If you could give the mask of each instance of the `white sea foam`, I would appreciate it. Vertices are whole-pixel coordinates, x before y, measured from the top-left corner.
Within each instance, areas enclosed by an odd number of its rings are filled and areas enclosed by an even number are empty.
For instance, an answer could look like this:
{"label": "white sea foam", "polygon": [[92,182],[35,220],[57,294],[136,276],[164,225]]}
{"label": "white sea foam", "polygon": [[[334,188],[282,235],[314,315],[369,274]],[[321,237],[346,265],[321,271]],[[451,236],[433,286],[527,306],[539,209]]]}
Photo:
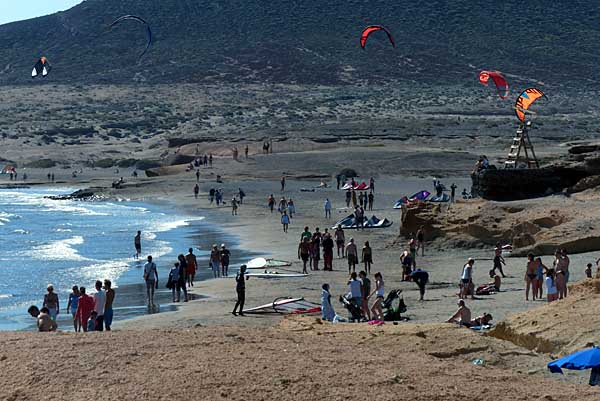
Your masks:
{"label": "white sea foam", "polygon": [[66,239],[54,241],[33,248],[32,252],[28,252],[26,256],[39,260],[48,260],[81,261],[88,261],[89,259],[82,256],[71,246],[84,244],[84,238],[81,236],[74,236],[74,237]]}

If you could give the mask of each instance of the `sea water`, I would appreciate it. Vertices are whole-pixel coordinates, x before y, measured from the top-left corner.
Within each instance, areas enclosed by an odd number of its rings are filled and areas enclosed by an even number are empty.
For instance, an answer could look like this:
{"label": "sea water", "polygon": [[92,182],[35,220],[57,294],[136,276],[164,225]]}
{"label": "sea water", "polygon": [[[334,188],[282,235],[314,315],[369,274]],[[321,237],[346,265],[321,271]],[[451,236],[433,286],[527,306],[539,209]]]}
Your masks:
{"label": "sea water", "polygon": [[[86,286],[88,294],[94,292],[94,284],[96,280],[110,279],[115,287],[142,283],[143,265],[146,255],[152,255],[157,263],[161,287],[167,282],[168,271],[180,253],[186,254],[189,247],[202,248],[194,252],[199,256],[206,256],[208,246],[200,243],[207,225],[203,217],[183,214],[170,206],[123,201],[102,201],[88,202],[72,200],[50,200],[47,196],[71,193],[73,188],[57,188],[49,189],[33,188],[0,190],[0,330],[22,329],[31,326],[33,319],[25,312],[30,305],[41,307],[48,283],[52,284],[59,295],[62,313],[65,317],[68,297],[73,285]],[[144,298],[143,287],[139,286],[137,299],[124,302],[123,295],[117,291],[117,303],[126,308],[140,306],[140,313],[144,313]],[[142,232],[142,258],[134,260],[135,249],[133,239],[138,229]],[[115,319],[123,315],[131,316],[131,312],[121,314],[116,310]],[[217,234],[206,235],[211,242]]]}

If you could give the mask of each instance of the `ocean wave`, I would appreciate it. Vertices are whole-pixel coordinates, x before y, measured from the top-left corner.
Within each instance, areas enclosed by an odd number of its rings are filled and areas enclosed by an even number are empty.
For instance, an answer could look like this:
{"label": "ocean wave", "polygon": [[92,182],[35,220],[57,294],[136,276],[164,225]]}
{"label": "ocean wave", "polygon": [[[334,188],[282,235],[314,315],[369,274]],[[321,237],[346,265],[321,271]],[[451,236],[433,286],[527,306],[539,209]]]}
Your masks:
{"label": "ocean wave", "polygon": [[71,238],[60,240],[52,241],[46,244],[37,246],[33,248],[32,252],[27,252],[27,256],[38,260],[69,261],[88,261],[91,260],[80,255],[79,255],[78,251],[71,246],[84,244],[84,238],[81,236],[75,236]]}
{"label": "ocean wave", "polygon": [[200,221],[205,219],[201,216],[199,217],[192,217],[186,218],[170,221],[163,221],[154,223],[148,230],[152,232],[165,232],[173,230],[180,227],[187,226],[193,221]]}
{"label": "ocean wave", "polygon": [[26,235],[30,234],[31,233],[27,230],[21,229],[17,229],[12,231],[14,232],[12,233]]}

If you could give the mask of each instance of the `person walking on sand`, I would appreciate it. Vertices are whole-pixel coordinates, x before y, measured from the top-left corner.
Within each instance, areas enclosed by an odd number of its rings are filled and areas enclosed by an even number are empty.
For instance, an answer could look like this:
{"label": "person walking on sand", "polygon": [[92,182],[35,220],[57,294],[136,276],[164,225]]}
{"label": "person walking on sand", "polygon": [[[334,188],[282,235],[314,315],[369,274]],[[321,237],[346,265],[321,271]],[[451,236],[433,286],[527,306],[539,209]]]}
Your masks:
{"label": "person walking on sand", "polygon": [[345,234],[340,224],[338,224],[336,229],[334,233],[337,249],[338,258],[344,258],[345,256]]}
{"label": "person walking on sand", "polygon": [[273,213],[274,209],[275,201],[275,199],[272,193],[268,198],[268,206],[269,208],[271,213]]}
{"label": "person walking on sand", "polygon": [[[459,296],[460,299],[466,299],[468,295],[471,290],[472,284],[472,278],[473,266],[475,262],[474,258],[469,258],[467,262],[463,267],[461,278],[461,290]],[[471,298],[474,299],[474,290],[471,293]]]}
{"label": "person walking on sand", "polygon": [[368,195],[368,210],[371,211],[373,210],[374,200],[374,194],[372,190]]}
{"label": "person walking on sand", "polygon": [[283,228],[283,232],[286,233],[288,232],[289,222],[290,224],[290,219],[286,211],[284,211],[281,217],[281,223]]}
{"label": "person walking on sand", "polygon": [[416,246],[416,252],[418,255],[418,250],[421,249],[422,255],[422,257],[424,257],[425,245],[425,231],[423,226],[421,226],[418,230],[416,236],[416,241],[417,239]]}
{"label": "person walking on sand", "polygon": [[78,286],[72,286],[72,294],[69,294],[69,298],[67,306],[67,313],[71,313],[73,319],[73,323],[75,332],[78,332],[80,328],[76,319],[76,313],[78,305],[80,294]]}
{"label": "person walking on sand", "polygon": [[106,279],[104,281],[104,286],[106,298],[104,310],[104,323],[106,331],[111,331],[111,328],[114,315],[113,306],[114,300],[116,295],[114,289],[112,289],[112,284],[110,280]]}
{"label": "person walking on sand", "polygon": [[354,272],[355,272],[356,266],[358,262],[358,255],[357,248],[354,242],[354,238],[350,238],[349,242],[346,247],[345,252],[346,250],[347,259],[348,261],[349,273]]}
{"label": "person walking on sand", "polygon": [[450,201],[451,203],[455,203],[455,196],[457,187],[455,183],[452,183],[451,187],[451,192]]}
{"label": "person walking on sand", "polygon": [[200,171],[198,168],[195,173],[197,182],[199,182],[200,175]]}
{"label": "person walking on sand", "polygon": [[238,206],[238,202],[236,198],[237,197],[233,197],[231,201],[232,211],[232,215],[237,215]]}
{"label": "person walking on sand", "polygon": [[186,259],[183,254],[178,254],[179,268],[179,279],[176,284],[177,284],[178,292],[183,290],[184,298],[184,302],[188,302],[187,283],[188,277],[187,279],[187,274],[188,268]]}
{"label": "person walking on sand", "polygon": [[331,202],[329,199],[330,198],[326,198],[324,206],[325,212],[325,218],[330,219],[331,217],[331,211],[332,207]]}
{"label": "person walking on sand", "polygon": [[362,192],[360,192],[358,198],[360,207],[363,207],[364,205],[364,193]]}
{"label": "person walking on sand", "polygon": [[358,276],[361,282],[362,308],[362,312],[363,316],[367,317],[367,320],[371,321],[371,314],[369,308],[369,296],[371,292],[371,283],[365,271],[360,271]]}
{"label": "person walking on sand", "polygon": [[239,203],[242,204],[243,204],[243,201],[246,195],[244,191],[240,188],[238,188],[238,195],[240,200]]}
{"label": "person walking on sand", "polygon": [[195,275],[198,265],[196,255],[193,254],[193,248],[189,248],[189,253],[185,256],[187,264],[188,274],[187,273],[188,281],[188,285],[189,287],[193,286]]}
{"label": "person walking on sand", "polygon": [[170,283],[167,284],[167,288],[170,288],[172,293],[172,302],[176,303],[180,301],[180,289],[178,289],[177,283],[179,280],[179,264],[177,261],[170,270],[169,273],[169,279]]}
{"label": "person walking on sand", "polygon": [[198,199],[199,191],[199,185],[197,184],[196,183],[193,189],[193,191],[195,199]]}
{"label": "person walking on sand", "polygon": [[243,309],[245,301],[245,288],[246,274],[245,276],[246,270],[246,265],[241,265],[240,269],[236,276],[236,284],[237,300],[232,313],[235,316],[237,316],[238,306],[239,308],[239,315],[244,317]]}
{"label": "person walking on sand", "polygon": [[58,295],[54,292],[54,288],[52,284],[47,285],[47,294],[45,294],[43,302],[43,307],[48,308],[50,318],[53,320],[56,320],[56,318],[59,313],[59,299]]}
{"label": "person walking on sand", "polygon": [[147,302],[148,306],[154,306],[154,293],[158,286],[158,279],[157,268],[155,262],[153,262],[153,258],[149,255],[147,258],[147,262],[144,266],[143,278],[146,284],[147,296]]}
{"label": "person walking on sand", "polygon": [[227,249],[225,244],[223,243],[222,242],[221,247],[220,254],[222,270],[222,276],[224,277],[228,277],[228,269],[230,261],[230,257],[231,253],[229,249]]}
{"label": "person walking on sand", "polygon": [[95,305],[93,297],[86,294],[86,287],[79,287],[80,295],[76,312],[76,319],[80,328],[82,328],[84,332],[87,332],[87,323],[93,310]]}
{"label": "person walking on sand", "polygon": [[502,255],[502,248],[500,244],[501,243],[496,243],[496,246],[494,250],[493,269],[491,269],[495,272],[497,268],[500,272],[503,278],[505,278],[506,277],[503,271],[502,265],[506,265],[505,261]]}
{"label": "person walking on sand", "polygon": [[244,154],[245,152],[245,159],[248,159],[249,149],[248,145],[245,145]]}
{"label": "person walking on sand", "polygon": [[287,212],[287,202],[285,198],[286,197],[282,197],[278,205],[278,211],[282,214],[285,212]]}
{"label": "person walking on sand", "polygon": [[138,230],[136,235],[134,238],[134,245],[136,252],[134,256],[135,259],[139,259],[140,256],[142,251],[141,244],[141,231]]}
{"label": "person walking on sand", "polygon": [[369,241],[366,241],[362,249],[362,253],[361,257],[364,264],[365,271],[369,274],[370,274],[371,268],[373,262],[372,249],[370,246]]}
{"label": "person walking on sand", "polygon": [[295,209],[295,205],[293,199],[290,198],[287,203],[287,208],[290,219],[292,219],[296,211]]}
{"label": "person walking on sand", "polygon": [[348,208],[350,207],[350,203],[352,198],[352,194],[349,188],[347,191],[346,189],[346,195],[345,199],[346,203],[346,207]]}
{"label": "person walking on sand", "polygon": [[357,196],[355,191],[353,187],[351,190],[351,197],[353,208],[355,208],[355,210],[358,205],[357,200]]}
{"label": "person walking on sand", "polygon": [[285,175],[282,175],[280,182],[281,186],[281,191],[282,193],[285,189],[286,179]]}
{"label": "person walking on sand", "polygon": [[324,266],[324,270],[333,271],[333,264],[332,266],[333,258],[333,254],[334,242],[332,238],[330,233],[325,233],[322,243],[323,251]]}
{"label": "person walking on sand", "polygon": [[376,288],[368,297],[369,300],[373,295],[376,295],[376,299],[371,309],[372,315],[375,320],[383,321],[384,319],[382,304],[384,300],[384,283],[381,272],[378,272],[374,274]]}
{"label": "person walking on sand", "polygon": [[374,177],[370,177],[370,180],[369,187],[372,192],[376,191],[375,190],[375,181]]}
{"label": "person walking on sand", "polygon": [[309,241],[310,241],[309,237],[305,236],[303,236],[300,241],[298,248],[298,259],[301,259],[303,263],[303,268],[302,273],[304,274],[308,274],[307,268],[307,264],[309,260],[310,250],[311,245]]}
{"label": "person walking on sand", "polygon": [[220,252],[219,252],[216,244],[213,244],[211,250],[210,258],[209,261],[213,274],[214,278],[218,278],[220,274]]}

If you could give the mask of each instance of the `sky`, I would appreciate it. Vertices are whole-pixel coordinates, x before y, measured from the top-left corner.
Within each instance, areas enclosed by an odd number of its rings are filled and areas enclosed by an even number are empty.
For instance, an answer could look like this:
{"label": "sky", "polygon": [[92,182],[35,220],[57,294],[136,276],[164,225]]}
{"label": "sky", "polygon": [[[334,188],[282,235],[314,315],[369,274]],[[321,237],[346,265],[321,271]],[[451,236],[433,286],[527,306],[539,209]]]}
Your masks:
{"label": "sky", "polygon": [[41,16],[50,14],[68,9],[82,2],[82,0],[0,0],[0,25],[7,23]]}

